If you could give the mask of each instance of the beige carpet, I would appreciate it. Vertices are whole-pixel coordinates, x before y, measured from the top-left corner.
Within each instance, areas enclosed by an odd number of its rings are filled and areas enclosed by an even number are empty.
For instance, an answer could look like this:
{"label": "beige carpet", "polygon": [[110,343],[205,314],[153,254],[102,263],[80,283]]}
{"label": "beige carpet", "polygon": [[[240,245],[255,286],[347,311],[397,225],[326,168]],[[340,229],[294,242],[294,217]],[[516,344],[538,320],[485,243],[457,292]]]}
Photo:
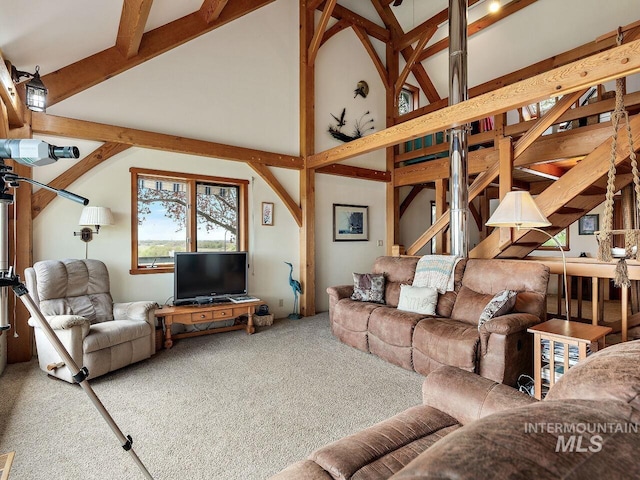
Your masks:
{"label": "beige carpet", "polygon": [[[261,327],[252,337],[238,331],[179,340],[171,350],[163,350],[148,360],[92,381],[92,386],[124,434],[133,436],[135,450],[155,479],[264,479],[305,456],[319,446],[370,425],[420,402],[422,377],[340,343],[330,334],[327,313],[297,321],[277,320],[272,327]],[[10,479],[102,480],[143,478],[129,454],[121,448],[116,438],[80,387],[48,378],[33,361],[25,364],[9,365],[0,379],[0,452],[17,451]]]}

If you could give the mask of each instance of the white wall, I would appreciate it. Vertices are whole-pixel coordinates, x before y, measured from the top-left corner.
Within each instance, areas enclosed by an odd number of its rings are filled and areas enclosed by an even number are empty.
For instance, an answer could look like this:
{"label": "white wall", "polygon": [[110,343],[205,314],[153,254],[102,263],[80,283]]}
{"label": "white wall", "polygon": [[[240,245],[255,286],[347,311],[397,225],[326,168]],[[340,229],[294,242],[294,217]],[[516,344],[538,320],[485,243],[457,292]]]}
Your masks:
{"label": "white wall", "polygon": [[[328,310],[327,286],[353,283],[352,272],[365,273],[370,272],[376,257],[385,254],[386,245],[378,246],[378,241],[384,241],[386,220],[386,188],[385,183],[318,174],[316,180],[316,306],[318,311]],[[375,132],[385,128],[385,92],[381,79],[370,58],[352,29],[347,29],[336,35],[320,49],[316,61],[316,151],[322,151],[343,144],[331,136],[327,131],[330,124],[336,125],[330,114],[338,116],[345,107],[347,123],[343,128],[343,132],[351,134],[355,123],[367,110],[374,120]],[[333,203],[368,206],[369,222],[368,241],[333,242]],[[343,163],[385,171],[385,151],[381,150],[355,158]],[[369,86],[369,96],[354,98],[354,91],[359,80],[365,80]]]}
{"label": "white wall", "polygon": [[[274,3],[49,108],[47,113],[159,132],[165,132],[269,151],[298,155],[299,149],[298,1],[279,0]],[[93,169],[66,189],[90,199],[91,204],[112,208],[116,224],[102,229],[88,245],[89,256],[104,261],[110,270],[113,297],[117,301],[148,300],[164,303],[173,295],[173,274],[131,275],[130,167],[147,168],[250,180],[249,205],[250,226],[249,245],[251,263],[249,285],[251,293],[265,300],[276,316],[285,316],[293,310],[293,295],[288,284],[288,268],[283,261],[292,262],[298,272],[299,254],[299,231],[295,220],[275,193],[250,167],[243,163],[132,147]],[[34,221],[34,260],[69,258],[85,258],[85,244],[72,234],[80,229],[77,224],[82,206],[57,197]],[[295,201],[299,202],[299,172],[294,170],[271,168],[273,172]],[[75,164],[74,160],[61,160],[57,164],[32,170],[37,181],[48,182]],[[57,145],[78,145],[83,156],[92,152],[101,143],[50,137],[38,137]],[[262,201],[275,203],[274,226],[261,226],[260,211]],[[284,300],[284,307],[277,307],[280,299]]]}

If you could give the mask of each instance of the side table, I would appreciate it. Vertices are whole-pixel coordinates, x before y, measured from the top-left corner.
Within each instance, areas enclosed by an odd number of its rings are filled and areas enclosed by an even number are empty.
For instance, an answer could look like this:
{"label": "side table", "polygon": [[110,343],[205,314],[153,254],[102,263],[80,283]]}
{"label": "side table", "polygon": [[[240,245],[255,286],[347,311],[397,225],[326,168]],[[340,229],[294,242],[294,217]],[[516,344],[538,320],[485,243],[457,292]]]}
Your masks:
{"label": "side table", "polygon": [[529,328],[528,332],[534,334],[534,397],[541,400],[551,386],[555,384],[556,380],[574,364],[587,357],[588,353],[592,353],[605,346],[605,336],[613,330],[609,327],[596,326],[589,324],[559,319],[553,319]]}

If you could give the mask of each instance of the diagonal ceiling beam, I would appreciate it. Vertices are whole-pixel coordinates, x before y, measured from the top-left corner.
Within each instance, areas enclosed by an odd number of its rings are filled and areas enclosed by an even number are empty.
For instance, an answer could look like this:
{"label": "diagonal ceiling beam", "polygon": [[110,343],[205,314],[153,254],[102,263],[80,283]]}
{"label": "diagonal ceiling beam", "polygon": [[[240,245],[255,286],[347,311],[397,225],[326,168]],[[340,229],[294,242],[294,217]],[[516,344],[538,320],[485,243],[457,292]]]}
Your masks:
{"label": "diagonal ceiling beam", "polygon": [[[447,21],[448,21],[448,8],[441,11],[432,17],[426,20],[422,23],[403,35],[399,39],[397,43],[394,47],[399,50],[411,45],[418,40],[424,32],[437,27]],[[470,7],[482,0],[469,0],[468,5]]]}
{"label": "diagonal ceiling beam", "polygon": [[130,58],[136,55],[138,52],[153,0],[124,0],[122,10],[116,42],[116,47],[125,58]]}
{"label": "diagonal ceiling beam", "polygon": [[[47,185],[56,189],[65,189],[75,181],[91,169],[118,154],[130,148],[130,145],[112,142],[107,142],[98,148],[50,182]],[[33,194],[31,212],[32,218],[37,217],[42,211],[57,195],[56,193],[42,188]]]}
{"label": "diagonal ceiling beam", "polygon": [[130,58],[124,58],[115,46],[107,49],[46,75],[42,76],[42,80],[48,89],[48,106],[52,106],[65,99],[172,49],[275,1],[276,0],[235,0],[226,6],[217,20],[207,24],[198,11],[150,31],[143,35],[138,54]]}
{"label": "diagonal ceiling beam", "polygon": [[[489,14],[474,22],[468,26],[468,36],[470,37],[491,25],[528,6],[537,1],[538,0],[513,0],[503,7],[496,13]],[[419,57],[419,61],[422,61],[439,52],[448,48],[449,46],[449,39],[447,37],[425,49]]]}
{"label": "diagonal ceiling beam", "polygon": [[217,20],[220,16],[223,10],[227,4],[229,0],[204,0],[201,6],[199,11],[202,17],[206,23],[210,23]]}
{"label": "diagonal ceiling beam", "polygon": [[[402,37],[404,33],[397,19],[393,13],[391,8],[382,4],[379,0],[371,0],[372,3],[378,14],[388,29],[391,33],[392,43],[397,43],[397,39]],[[423,66],[418,62],[414,62],[412,71],[420,87],[431,104],[441,99],[436,89]],[[411,58],[414,52],[410,45],[400,50],[406,62]]]}
{"label": "diagonal ceiling beam", "polygon": [[557,96],[583,89],[592,85],[640,72],[640,39],[530,78],[420,117],[371,134],[343,145],[313,155],[308,158],[307,167],[316,168],[351,158],[372,151],[398,144],[403,141],[463,124],[488,116],[493,115],[552,96]]}
{"label": "diagonal ceiling beam", "polygon": [[[346,20],[352,25],[356,25],[362,27],[367,33],[369,35],[385,43],[389,42],[391,37],[388,30],[344,7],[337,3],[332,13],[332,17],[338,20]],[[322,9],[322,1],[318,7]]]}
{"label": "diagonal ceiling beam", "polygon": [[[344,19],[337,22],[331,27],[324,32],[323,37],[321,43],[321,47],[325,43],[332,37],[341,31],[353,26]],[[360,27],[354,27],[354,29]]]}
{"label": "diagonal ceiling beam", "polygon": [[409,74],[414,68],[416,66],[417,58],[420,53],[430,38],[435,34],[437,30],[436,28],[432,28],[432,29],[425,31],[407,60],[404,68],[396,81],[395,88],[395,95],[398,95]]}
{"label": "diagonal ceiling beam", "polygon": [[307,62],[310,64],[314,63],[316,55],[320,47],[323,36],[335,6],[336,6],[337,0],[327,0],[323,9],[320,21],[316,28],[308,50]]}
{"label": "diagonal ceiling beam", "polygon": [[513,158],[516,159],[531,145],[573,105],[589,89],[584,89],[565,95],[544,115],[518,140],[514,146]]}
{"label": "diagonal ceiling beam", "polygon": [[1,50],[0,53],[0,98],[2,102],[6,106],[8,122],[10,126],[20,127],[24,125],[24,120],[25,108],[14,84],[9,70],[10,64],[5,62]]}
{"label": "diagonal ceiling beam", "polygon": [[251,168],[272,188],[283,202],[294,218],[298,226],[302,228],[302,209],[293,199],[271,171],[268,166],[261,164],[250,164]]}
{"label": "diagonal ceiling beam", "polygon": [[352,27],[355,33],[362,43],[365,49],[369,55],[373,62],[381,78],[382,82],[386,89],[390,89],[390,86],[387,69],[378,55],[373,46],[368,36],[364,30],[360,27],[354,25]]}

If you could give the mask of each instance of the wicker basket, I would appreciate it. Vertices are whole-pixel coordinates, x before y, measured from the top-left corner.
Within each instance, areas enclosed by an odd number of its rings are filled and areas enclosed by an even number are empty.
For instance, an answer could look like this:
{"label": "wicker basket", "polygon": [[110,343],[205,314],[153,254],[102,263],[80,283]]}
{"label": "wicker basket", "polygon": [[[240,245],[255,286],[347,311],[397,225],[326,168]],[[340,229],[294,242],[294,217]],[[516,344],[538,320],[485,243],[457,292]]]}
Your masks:
{"label": "wicker basket", "polygon": [[254,326],[270,326],[273,324],[274,316],[273,314],[268,314],[266,315],[254,315],[253,318],[253,322]]}

